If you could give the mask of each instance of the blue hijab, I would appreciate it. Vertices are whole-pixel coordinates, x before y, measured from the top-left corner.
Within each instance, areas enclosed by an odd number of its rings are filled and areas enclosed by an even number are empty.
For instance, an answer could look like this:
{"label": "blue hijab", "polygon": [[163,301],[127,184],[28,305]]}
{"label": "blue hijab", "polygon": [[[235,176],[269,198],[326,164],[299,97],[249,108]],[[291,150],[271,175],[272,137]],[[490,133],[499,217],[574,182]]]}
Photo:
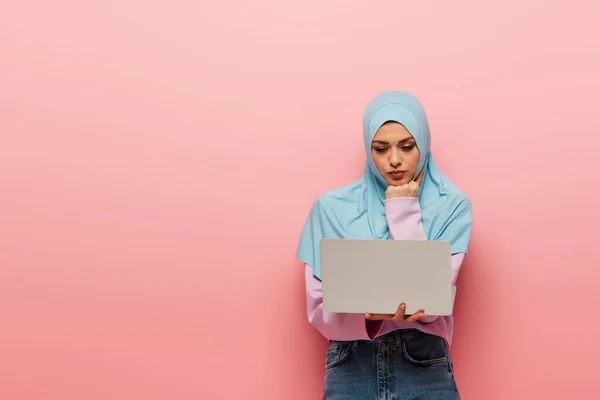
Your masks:
{"label": "blue hijab", "polygon": [[425,111],[419,101],[413,96],[407,93],[398,91],[389,91],[376,96],[367,107],[363,119],[363,133],[367,162],[362,178],[348,185],[327,192],[319,196],[313,204],[303,229],[296,258],[312,267],[314,276],[321,280],[320,247],[320,239],[328,238],[389,239],[390,235],[385,213],[385,192],[388,186],[384,178],[378,171],[372,159],[371,148],[372,141],[379,128],[385,123],[391,121],[400,123],[412,134],[420,151],[420,157],[416,176],[424,169],[419,196],[423,224],[428,240],[450,242],[453,254],[467,251],[471,233],[472,221],[471,203],[468,197],[438,169],[430,152],[430,131]]}

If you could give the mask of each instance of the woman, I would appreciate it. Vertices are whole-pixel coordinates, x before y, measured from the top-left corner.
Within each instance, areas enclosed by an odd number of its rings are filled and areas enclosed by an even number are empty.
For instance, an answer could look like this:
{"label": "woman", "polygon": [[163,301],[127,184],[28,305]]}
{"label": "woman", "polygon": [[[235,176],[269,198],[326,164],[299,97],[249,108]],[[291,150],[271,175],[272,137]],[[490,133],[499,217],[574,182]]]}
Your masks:
{"label": "woman", "polygon": [[314,203],[302,233],[297,256],[305,265],[306,289],[309,320],[331,343],[326,355],[325,400],[377,399],[459,399],[449,352],[453,329],[453,317],[428,316],[422,311],[409,315],[404,314],[405,304],[400,304],[395,315],[364,314],[336,314],[324,312],[322,306],[319,243],[321,238],[369,238],[403,240],[424,240],[447,241],[451,243],[453,279],[455,283],[470,240],[472,220],[469,198],[438,169],[430,152],[430,131],[425,111],[419,101],[407,92],[392,91],[379,94],[366,108],[363,120],[363,132],[367,161],[363,177],[358,181],[322,194]]}

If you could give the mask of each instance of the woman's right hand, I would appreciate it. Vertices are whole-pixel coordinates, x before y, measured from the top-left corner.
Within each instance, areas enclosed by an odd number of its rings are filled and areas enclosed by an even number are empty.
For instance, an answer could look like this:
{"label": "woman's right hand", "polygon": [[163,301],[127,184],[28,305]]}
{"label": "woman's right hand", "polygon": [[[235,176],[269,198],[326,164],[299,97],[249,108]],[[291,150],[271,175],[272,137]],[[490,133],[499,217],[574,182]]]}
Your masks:
{"label": "woman's right hand", "polygon": [[423,319],[427,318],[427,316],[424,312],[424,310],[421,310],[414,314],[410,315],[405,315],[406,308],[406,304],[402,303],[395,314],[376,314],[366,313],[365,318],[369,321],[387,320],[391,320],[397,323],[403,321],[407,323],[414,322]]}

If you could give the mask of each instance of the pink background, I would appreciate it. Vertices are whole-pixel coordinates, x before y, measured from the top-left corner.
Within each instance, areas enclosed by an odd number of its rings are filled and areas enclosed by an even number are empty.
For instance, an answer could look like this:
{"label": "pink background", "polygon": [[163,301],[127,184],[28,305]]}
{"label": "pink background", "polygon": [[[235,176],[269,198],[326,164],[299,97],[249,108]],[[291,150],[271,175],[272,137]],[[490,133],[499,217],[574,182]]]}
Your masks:
{"label": "pink background", "polygon": [[244,1],[3,1],[0,9],[0,400],[142,399],[317,399],[321,396],[325,342],[306,320],[302,265],[294,259],[298,237],[312,200],[321,192],[358,178],[364,162],[361,134],[361,113],[372,96],[385,89],[407,89],[422,98],[431,118],[434,151],[440,165],[472,197],[475,218],[471,252],[460,277],[455,341],[452,351],[464,400],[588,398],[599,390],[598,369],[600,322],[590,305],[599,303],[600,251],[598,231],[600,123],[598,118],[600,5],[597,1],[520,0],[498,1]]}

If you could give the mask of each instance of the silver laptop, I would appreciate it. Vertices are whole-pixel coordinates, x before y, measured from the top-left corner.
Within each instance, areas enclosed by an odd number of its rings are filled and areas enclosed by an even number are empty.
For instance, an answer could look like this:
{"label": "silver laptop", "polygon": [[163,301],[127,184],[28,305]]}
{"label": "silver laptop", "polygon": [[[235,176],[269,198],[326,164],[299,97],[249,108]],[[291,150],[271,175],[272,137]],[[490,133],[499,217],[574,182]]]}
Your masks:
{"label": "silver laptop", "polygon": [[345,313],[377,313],[394,314],[400,304],[404,302],[407,306],[406,314],[412,314],[423,309],[427,315],[444,316],[452,314],[453,308],[455,288],[452,284],[451,257],[451,247],[449,242],[361,239],[322,239],[320,243],[321,251],[321,272],[324,310],[328,312]]}

